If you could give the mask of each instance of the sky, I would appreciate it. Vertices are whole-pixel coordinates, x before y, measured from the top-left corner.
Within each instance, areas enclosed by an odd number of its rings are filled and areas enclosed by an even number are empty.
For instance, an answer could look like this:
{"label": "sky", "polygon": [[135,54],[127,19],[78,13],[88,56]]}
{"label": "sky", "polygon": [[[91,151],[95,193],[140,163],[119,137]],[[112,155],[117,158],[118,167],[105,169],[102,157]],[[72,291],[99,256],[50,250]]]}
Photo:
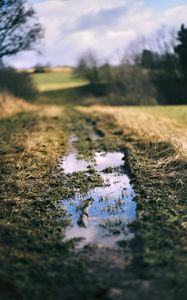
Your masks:
{"label": "sky", "polygon": [[32,2],[39,19],[45,30],[45,37],[40,46],[40,52],[23,52],[6,61],[15,67],[22,68],[29,67],[39,63],[43,64],[60,65],[76,65],[78,58],[88,49],[93,49],[100,60],[115,60],[115,55],[120,51],[124,51],[130,43],[142,36],[148,36],[164,25],[170,26],[179,29],[182,23],[187,24],[187,0],[29,0]]}

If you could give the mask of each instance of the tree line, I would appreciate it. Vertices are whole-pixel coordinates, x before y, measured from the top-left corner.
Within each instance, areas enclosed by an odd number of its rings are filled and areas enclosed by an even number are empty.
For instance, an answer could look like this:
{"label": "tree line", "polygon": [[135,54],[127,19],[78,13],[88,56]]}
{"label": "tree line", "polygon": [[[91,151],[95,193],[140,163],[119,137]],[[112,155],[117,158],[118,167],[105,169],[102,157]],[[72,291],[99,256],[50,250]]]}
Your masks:
{"label": "tree line", "polygon": [[108,63],[101,64],[92,50],[85,53],[80,57],[76,70],[75,75],[83,77],[90,82],[90,89],[97,95],[106,96],[109,102],[116,104],[187,104],[187,29],[183,24],[176,33],[172,30],[165,27],[153,34],[151,39],[141,39],[131,44],[128,50],[121,58],[117,65],[112,65]]}
{"label": "tree line", "polygon": [[[148,39],[144,38],[138,40],[131,44],[128,50],[119,60],[118,64],[112,65],[110,62],[100,63],[95,54],[91,51],[83,54],[80,58],[75,72],[75,76],[80,76],[89,81],[89,91],[95,95],[104,98],[108,103],[121,104],[187,104],[187,28],[183,24],[177,32],[163,27]],[[37,94],[31,79],[28,74],[17,74],[13,69],[9,68],[3,69],[3,61],[6,56],[14,55],[22,51],[35,49],[37,42],[43,38],[44,31],[30,2],[26,0],[0,0],[0,90],[9,90],[17,96],[27,98],[30,100]],[[36,71],[40,72],[43,70],[39,65]]]}

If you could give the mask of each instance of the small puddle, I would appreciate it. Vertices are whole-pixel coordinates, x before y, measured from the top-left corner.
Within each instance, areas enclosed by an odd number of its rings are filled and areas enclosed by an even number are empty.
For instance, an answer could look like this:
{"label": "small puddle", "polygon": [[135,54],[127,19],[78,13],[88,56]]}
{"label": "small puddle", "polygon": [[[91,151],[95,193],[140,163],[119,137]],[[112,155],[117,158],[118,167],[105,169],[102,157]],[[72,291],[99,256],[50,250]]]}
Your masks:
{"label": "small puddle", "polygon": [[61,163],[61,167],[65,174],[71,174],[75,172],[84,171],[85,176],[90,177],[90,166],[100,175],[104,183],[102,187],[96,187],[85,193],[76,192],[74,197],[67,199],[63,199],[60,201],[65,207],[67,212],[67,216],[71,221],[71,225],[67,228],[66,235],[66,240],[75,239],[79,240],[78,247],[81,248],[89,244],[94,244],[106,247],[115,247],[119,241],[126,241],[133,238],[133,235],[128,228],[128,224],[135,220],[136,216],[136,203],[132,200],[135,198],[135,194],[129,178],[124,172],[124,154],[121,152],[96,152],[92,161],[87,161],[82,159],[78,159],[76,151],[64,157]]}
{"label": "small puddle", "polygon": [[63,169],[65,174],[71,174],[75,172],[86,171],[88,167],[88,163],[84,160],[82,159],[78,159],[77,157],[77,153],[73,153],[64,157],[63,162],[60,164]]}

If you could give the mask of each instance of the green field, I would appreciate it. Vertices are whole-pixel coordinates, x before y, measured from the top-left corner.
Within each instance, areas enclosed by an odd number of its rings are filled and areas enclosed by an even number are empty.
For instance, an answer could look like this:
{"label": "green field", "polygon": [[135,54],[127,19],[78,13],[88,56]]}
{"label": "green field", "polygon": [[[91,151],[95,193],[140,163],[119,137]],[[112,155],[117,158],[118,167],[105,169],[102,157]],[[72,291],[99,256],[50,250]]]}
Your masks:
{"label": "green field", "polygon": [[58,72],[54,73],[52,72],[36,74],[32,75],[33,78],[40,91],[48,91],[52,90],[65,89],[73,87],[77,87],[85,85],[87,82],[84,80],[73,75],[73,71],[69,71],[65,72],[61,71],[63,72]]}
{"label": "green field", "polygon": [[[0,192],[1,201],[0,212],[2,217],[0,223],[2,231],[0,242],[0,255],[2,263],[0,271],[0,298],[4,300],[15,299],[38,300],[42,298],[48,300],[59,299],[113,299],[175,300],[180,299],[185,300],[187,292],[187,170],[187,106],[155,106],[143,107],[111,106],[101,105],[101,100],[91,95],[84,80],[74,78],[71,73],[62,73],[32,74],[41,92],[36,102],[31,105],[7,95],[0,95],[0,175],[1,179]],[[89,246],[79,251],[75,250],[77,240],[65,241],[64,237],[68,223],[63,205],[59,206],[58,201],[74,195],[74,185],[83,193],[101,183],[93,171],[86,182],[82,171],[70,176],[58,172],[59,159],[69,152],[68,141],[73,132],[78,138],[76,147],[80,157],[89,158],[97,151],[122,151],[125,155],[125,166],[136,191],[137,219],[130,226],[134,235],[133,239],[122,244],[120,250],[104,248],[97,246]],[[101,136],[97,142],[91,138],[93,131]]]}

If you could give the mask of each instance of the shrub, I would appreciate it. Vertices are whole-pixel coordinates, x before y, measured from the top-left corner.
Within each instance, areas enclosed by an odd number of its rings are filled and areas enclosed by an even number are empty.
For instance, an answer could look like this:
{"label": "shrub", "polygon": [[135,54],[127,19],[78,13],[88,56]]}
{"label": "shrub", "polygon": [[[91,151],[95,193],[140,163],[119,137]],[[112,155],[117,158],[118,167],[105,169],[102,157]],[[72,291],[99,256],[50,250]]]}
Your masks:
{"label": "shrub", "polygon": [[19,98],[25,99],[25,100],[29,101],[33,101],[36,97],[38,92],[36,86],[35,86],[31,77],[29,74],[23,72],[21,73],[15,72],[17,71],[12,68],[1,68],[0,71],[0,90],[2,91],[6,91],[11,94]]}
{"label": "shrub", "polygon": [[78,64],[76,69],[75,70],[75,76],[81,77],[89,81],[90,85],[93,86],[100,84],[99,72],[99,68],[98,61],[94,53],[90,51],[88,51],[79,58]]}
{"label": "shrub", "polygon": [[37,73],[45,73],[53,71],[52,70],[50,64],[43,65],[39,64],[38,64],[34,67],[34,71],[32,72]]}
{"label": "shrub", "polygon": [[117,67],[112,71],[110,76],[110,80],[108,84],[108,93],[111,99],[110,103],[114,98],[115,104],[120,104],[135,105],[148,105],[157,104],[156,95],[156,90],[150,78],[149,73],[142,69],[136,66],[130,65],[121,66]]}
{"label": "shrub", "polygon": [[154,84],[158,92],[158,100],[159,104],[174,105],[181,105],[187,104],[187,91],[186,86],[187,82],[186,82],[185,78],[181,78],[177,76],[171,76],[171,75],[164,72],[151,72],[152,81]]}

